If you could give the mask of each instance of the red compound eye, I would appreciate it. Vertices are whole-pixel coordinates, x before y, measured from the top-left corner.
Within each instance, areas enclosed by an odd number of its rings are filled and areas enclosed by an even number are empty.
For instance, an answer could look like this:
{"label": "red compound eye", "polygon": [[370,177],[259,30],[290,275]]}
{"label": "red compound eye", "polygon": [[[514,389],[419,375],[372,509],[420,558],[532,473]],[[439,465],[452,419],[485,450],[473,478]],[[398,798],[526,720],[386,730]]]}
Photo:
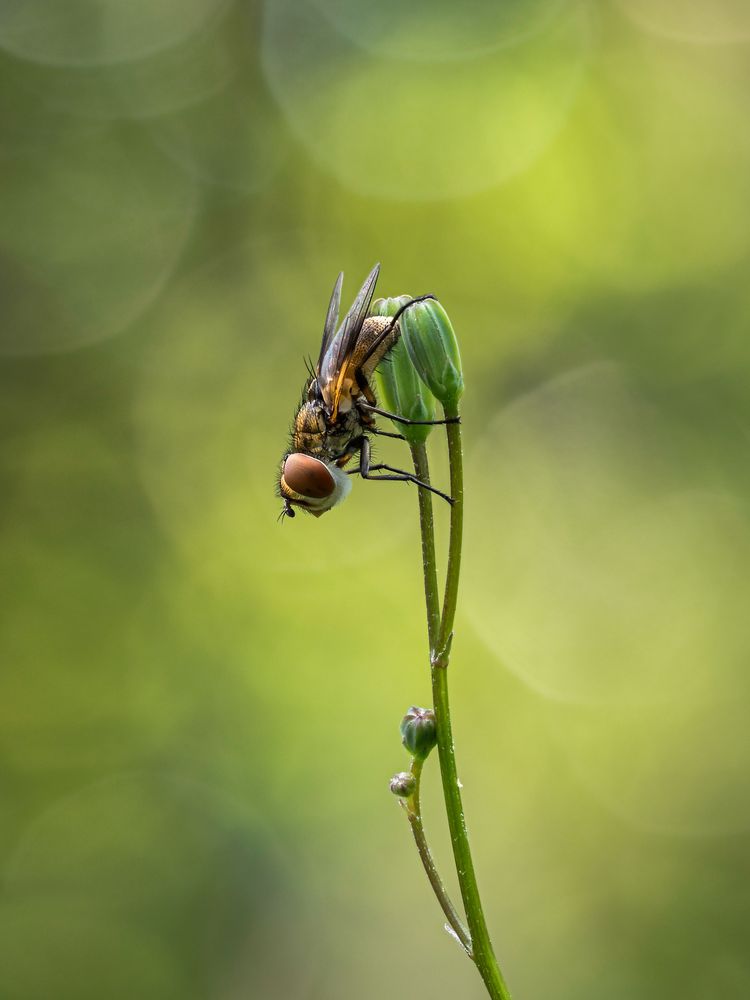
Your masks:
{"label": "red compound eye", "polygon": [[329,497],[334,492],[336,484],[331,472],[323,462],[308,455],[300,453],[293,453],[287,457],[284,464],[283,477],[287,487],[299,495],[313,499],[321,499]]}

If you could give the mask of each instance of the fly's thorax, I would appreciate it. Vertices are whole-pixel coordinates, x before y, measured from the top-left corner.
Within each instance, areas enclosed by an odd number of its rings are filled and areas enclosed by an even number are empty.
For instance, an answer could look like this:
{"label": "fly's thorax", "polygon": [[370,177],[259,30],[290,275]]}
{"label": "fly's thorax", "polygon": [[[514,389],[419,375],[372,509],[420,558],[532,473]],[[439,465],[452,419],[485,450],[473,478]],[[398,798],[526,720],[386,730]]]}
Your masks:
{"label": "fly's thorax", "polygon": [[316,401],[308,401],[301,406],[295,417],[293,435],[293,442],[296,449],[301,452],[308,452],[314,454],[320,454],[323,450],[323,443],[327,428],[325,412],[322,402]]}
{"label": "fly's thorax", "polygon": [[301,508],[318,517],[343,500],[348,494],[351,488],[351,479],[343,470],[332,463],[303,452],[292,452],[283,459],[279,484],[280,496],[289,504]]}

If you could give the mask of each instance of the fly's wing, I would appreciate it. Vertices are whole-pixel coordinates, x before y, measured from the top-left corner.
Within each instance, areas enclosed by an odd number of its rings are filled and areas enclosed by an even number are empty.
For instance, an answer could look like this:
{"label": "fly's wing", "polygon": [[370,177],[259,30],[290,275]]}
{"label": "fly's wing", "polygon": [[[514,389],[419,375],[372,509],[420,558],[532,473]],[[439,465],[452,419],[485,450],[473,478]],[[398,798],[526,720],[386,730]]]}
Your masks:
{"label": "fly's wing", "polygon": [[381,265],[376,264],[366,279],[335,337],[328,347],[319,365],[318,379],[324,401],[332,418],[336,418],[344,381],[347,375],[357,340],[370,307]]}
{"label": "fly's wing", "polygon": [[316,368],[317,375],[320,376],[322,363],[334,337],[338,320],[342,284],[344,275],[340,272],[334,286],[329,305],[326,318],[320,352]]}

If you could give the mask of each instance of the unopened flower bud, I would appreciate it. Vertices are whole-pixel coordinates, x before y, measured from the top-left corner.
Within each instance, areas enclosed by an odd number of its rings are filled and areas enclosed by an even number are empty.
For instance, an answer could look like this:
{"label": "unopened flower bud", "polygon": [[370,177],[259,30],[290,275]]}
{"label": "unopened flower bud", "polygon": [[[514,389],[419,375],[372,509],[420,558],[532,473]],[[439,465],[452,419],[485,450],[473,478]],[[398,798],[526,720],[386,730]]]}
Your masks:
{"label": "unopened flower bud", "polygon": [[447,314],[438,301],[430,299],[418,303],[404,312],[400,320],[403,340],[415,369],[436,398],[447,408],[454,409],[463,392],[463,378],[460,354],[456,337]]}
{"label": "unopened flower bud", "polygon": [[416,779],[412,773],[408,772],[399,772],[392,777],[389,784],[390,790],[394,795],[403,798],[408,798],[412,795],[416,788]]}
{"label": "unopened flower bud", "polygon": [[[435,398],[417,374],[401,339],[400,338],[377,370],[376,374],[381,398],[386,409],[399,416],[416,421],[431,421],[435,419],[437,404]],[[410,296],[404,295],[398,297],[375,300],[370,314],[384,316],[393,316],[405,305],[412,301]],[[412,444],[423,443],[433,428],[429,425],[409,425],[393,421],[395,428]],[[403,323],[403,316],[411,310],[407,309],[400,316],[399,323]]]}
{"label": "unopened flower bud", "polygon": [[370,310],[370,315],[385,316],[394,317],[399,310],[412,301],[412,296],[404,294],[396,297],[384,297],[376,299],[372,302]]}
{"label": "unopened flower bud", "polygon": [[433,710],[412,706],[401,721],[400,730],[404,747],[416,758],[422,760],[426,758],[437,743],[437,731],[435,714]]}

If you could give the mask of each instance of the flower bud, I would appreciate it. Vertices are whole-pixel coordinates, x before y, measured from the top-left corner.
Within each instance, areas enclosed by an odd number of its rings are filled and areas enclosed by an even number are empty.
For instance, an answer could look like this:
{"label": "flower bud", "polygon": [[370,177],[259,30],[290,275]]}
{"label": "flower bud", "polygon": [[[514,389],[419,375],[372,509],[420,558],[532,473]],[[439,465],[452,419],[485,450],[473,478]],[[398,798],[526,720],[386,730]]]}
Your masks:
{"label": "flower bud", "polygon": [[416,788],[416,778],[411,772],[399,772],[392,777],[389,784],[390,790],[393,794],[401,798],[409,798],[414,792]]}
{"label": "flower bud", "polygon": [[436,718],[433,710],[412,706],[401,721],[400,730],[404,747],[417,759],[424,760],[429,754],[436,744],[437,738]]}
{"label": "flower bud", "polygon": [[412,296],[405,294],[396,297],[378,298],[372,302],[369,315],[386,316],[392,317],[407,304],[412,301]]}
{"label": "flower bud", "polygon": [[415,369],[436,398],[447,408],[454,409],[463,393],[463,376],[458,343],[450,321],[445,311],[438,301],[429,299],[418,303],[405,311],[400,320],[403,340]]}
{"label": "flower bud", "polygon": [[[401,339],[400,338],[377,370],[376,374],[381,398],[386,409],[397,415],[411,420],[430,421],[435,419],[437,404],[435,398],[417,374]],[[394,316],[398,310],[411,301],[411,296],[403,295],[395,298],[379,299],[372,304],[371,315]],[[395,428],[412,444],[423,443],[433,428],[429,425],[407,425],[393,421]],[[403,323],[403,313],[398,322]]]}

